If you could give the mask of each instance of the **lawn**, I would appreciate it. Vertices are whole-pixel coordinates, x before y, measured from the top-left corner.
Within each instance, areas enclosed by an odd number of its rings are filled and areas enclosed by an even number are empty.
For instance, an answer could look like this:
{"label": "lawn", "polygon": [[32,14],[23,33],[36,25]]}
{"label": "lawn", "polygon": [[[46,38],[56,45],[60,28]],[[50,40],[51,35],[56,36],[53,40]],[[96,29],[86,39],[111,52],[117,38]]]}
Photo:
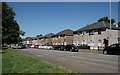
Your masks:
{"label": "lawn", "polygon": [[3,52],[2,53],[2,60],[3,58],[2,63],[2,72],[5,73],[71,73],[72,71],[70,69],[62,67],[63,66],[59,66],[52,64],[51,64],[47,62],[39,60],[30,56],[19,52],[15,50],[10,49],[6,49],[2,51],[5,51]]}

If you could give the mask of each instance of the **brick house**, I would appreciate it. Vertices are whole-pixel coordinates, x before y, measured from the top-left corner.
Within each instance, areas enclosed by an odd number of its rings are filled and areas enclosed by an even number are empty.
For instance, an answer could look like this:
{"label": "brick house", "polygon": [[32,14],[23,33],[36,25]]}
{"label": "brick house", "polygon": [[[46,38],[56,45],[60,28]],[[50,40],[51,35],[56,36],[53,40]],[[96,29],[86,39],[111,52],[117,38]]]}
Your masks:
{"label": "brick house", "polygon": [[104,48],[102,47],[104,47],[103,40],[105,37],[106,39],[109,38],[109,34],[110,32],[111,33],[111,37],[112,41],[111,39],[111,44],[118,43],[118,36],[119,28],[114,25],[111,25],[111,30],[112,28],[111,32],[110,31],[110,23],[104,22],[97,22],[93,23],[77,30],[75,32],[74,30],[73,40],[73,44],[78,45],[83,45],[84,44],[90,46],[91,49],[98,49],[98,47]]}
{"label": "brick house", "polygon": [[52,44],[55,45],[61,45],[72,44],[73,42],[73,30],[69,29],[68,29],[61,31],[52,36]]}

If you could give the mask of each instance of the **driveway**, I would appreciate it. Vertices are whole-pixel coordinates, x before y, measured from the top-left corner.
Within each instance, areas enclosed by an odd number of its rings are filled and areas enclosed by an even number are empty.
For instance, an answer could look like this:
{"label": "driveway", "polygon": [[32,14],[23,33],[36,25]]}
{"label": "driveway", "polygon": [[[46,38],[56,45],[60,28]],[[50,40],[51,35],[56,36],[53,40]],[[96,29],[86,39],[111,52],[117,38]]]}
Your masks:
{"label": "driveway", "polygon": [[98,53],[82,51],[81,50],[78,52],[61,51],[54,50],[50,50],[36,49],[35,49],[19,49],[18,51],[22,52],[35,57],[40,59],[41,60],[47,61],[47,62],[63,66],[71,69],[71,71],[72,69],[74,73],[79,73],[77,72],[82,73],[118,73],[118,56],[116,55],[103,55],[102,53]]}

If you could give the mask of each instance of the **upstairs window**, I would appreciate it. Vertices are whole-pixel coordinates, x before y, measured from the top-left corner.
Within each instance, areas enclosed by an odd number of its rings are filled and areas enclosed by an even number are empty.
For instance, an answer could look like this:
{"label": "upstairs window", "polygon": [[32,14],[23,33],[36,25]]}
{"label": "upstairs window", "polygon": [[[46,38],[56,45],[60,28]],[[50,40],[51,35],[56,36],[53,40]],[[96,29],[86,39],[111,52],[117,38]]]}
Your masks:
{"label": "upstairs window", "polygon": [[86,35],[86,31],[84,31],[83,30],[82,35]]}
{"label": "upstairs window", "polygon": [[100,36],[101,33],[101,29],[98,29],[98,33]]}
{"label": "upstairs window", "polygon": [[90,30],[89,33],[89,35],[94,35],[94,30]]}
{"label": "upstairs window", "polygon": [[61,34],[60,37],[65,37],[65,34]]}

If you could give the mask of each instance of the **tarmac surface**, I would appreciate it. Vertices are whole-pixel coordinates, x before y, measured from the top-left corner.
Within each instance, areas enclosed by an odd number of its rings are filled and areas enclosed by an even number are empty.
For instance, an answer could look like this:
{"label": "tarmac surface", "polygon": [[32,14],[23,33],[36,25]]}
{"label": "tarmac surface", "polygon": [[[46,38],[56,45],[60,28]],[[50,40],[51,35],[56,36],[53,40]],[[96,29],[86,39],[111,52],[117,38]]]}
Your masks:
{"label": "tarmac surface", "polygon": [[50,63],[58,65],[69,68],[74,71],[72,72],[75,73],[118,73],[118,57],[120,56],[114,55],[104,55],[103,56],[102,51],[97,51],[83,50],[79,50],[79,52],[72,52],[66,51],[50,50],[39,49],[35,49],[29,48],[31,49],[18,49],[18,51],[19,51],[26,54],[30,55],[41,60],[46,61]]}

